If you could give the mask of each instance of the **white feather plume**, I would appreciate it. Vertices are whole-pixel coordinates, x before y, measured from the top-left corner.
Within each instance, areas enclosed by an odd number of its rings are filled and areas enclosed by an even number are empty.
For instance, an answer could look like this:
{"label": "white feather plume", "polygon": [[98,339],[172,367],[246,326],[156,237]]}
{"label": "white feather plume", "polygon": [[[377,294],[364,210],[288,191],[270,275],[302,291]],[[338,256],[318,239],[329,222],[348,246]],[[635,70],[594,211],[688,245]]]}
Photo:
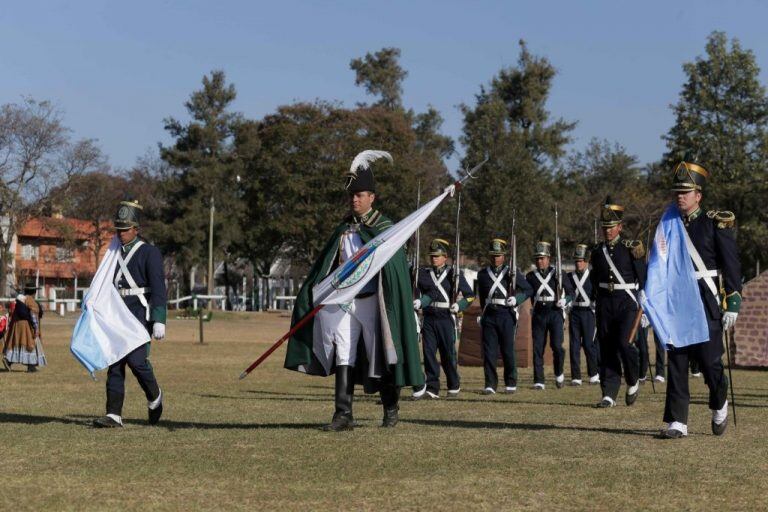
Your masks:
{"label": "white feather plume", "polygon": [[349,171],[347,175],[356,177],[359,168],[368,169],[371,163],[381,158],[385,158],[391,163],[393,163],[393,158],[389,152],[380,150],[365,150],[358,154],[353,160]]}

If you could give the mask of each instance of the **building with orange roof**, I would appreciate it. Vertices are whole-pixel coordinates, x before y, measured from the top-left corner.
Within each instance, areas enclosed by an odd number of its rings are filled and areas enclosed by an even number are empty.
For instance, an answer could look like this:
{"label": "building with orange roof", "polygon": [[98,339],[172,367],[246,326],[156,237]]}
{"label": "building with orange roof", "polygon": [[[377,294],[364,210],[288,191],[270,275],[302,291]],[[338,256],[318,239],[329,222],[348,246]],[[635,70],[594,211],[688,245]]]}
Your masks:
{"label": "building with orange roof", "polygon": [[114,234],[111,223],[107,221],[99,224],[85,220],[55,216],[31,218],[23,224],[14,237],[11,247],[14,257],[9,274],[9,284],[36,283],[39,288],[38,297],[63,299],[82,298],[82,291],[87,288]]}

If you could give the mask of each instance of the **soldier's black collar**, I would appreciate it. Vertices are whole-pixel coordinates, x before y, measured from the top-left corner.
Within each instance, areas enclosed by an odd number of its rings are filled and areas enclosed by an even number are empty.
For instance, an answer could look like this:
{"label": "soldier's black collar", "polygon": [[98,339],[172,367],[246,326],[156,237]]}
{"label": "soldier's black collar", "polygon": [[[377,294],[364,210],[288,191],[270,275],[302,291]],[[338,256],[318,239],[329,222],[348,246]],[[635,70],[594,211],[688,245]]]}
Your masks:
{"label": "soldier's black collar", "polygon": [[123,251],[126,252],[130,251],[140,239],[137,235],[132,241],[126,244],[121,246]]}
{"label": "soldier's black collar", "polygon": [[697,218],[701,215],[703,211],[700,206],[695,210],[695,211],[688,215],[683,215],[682,214],[683,220],[686,225]]}
{"label": "soldier's black collar", "polygon": [[431,267],[434,272],[439,275],[440,274],[447,268],[447,265],[443,264],[445,265],[438,267],[433,266]]}
{"label": "soldier's black collar", "polygon": [[503,264],[497,267],[491,266],[490,267],[497,276],[507,264]]}
{"label": "soldier's black collar", "polygon": [[613,248],[619,243],[621,236],[622,235],[617,235],[613,240],[609,241],[605,241],[606,246],[610,247],[608,248]]}
{"label": "soldier's black collar", "polygon": [[537,269],[537,273],[538,271],[542,276],[546,276],[552,270],[552,266],[549,266],[545,269]]}
{"label": "soldier's black collar", "polygon": [[369,226],[373,225],[377,221],[381,214],[376,209],[371,209],[366,213],[362,215],[358,216],[353,213],[348,216],[345,220],[351,224],[364,224]]}

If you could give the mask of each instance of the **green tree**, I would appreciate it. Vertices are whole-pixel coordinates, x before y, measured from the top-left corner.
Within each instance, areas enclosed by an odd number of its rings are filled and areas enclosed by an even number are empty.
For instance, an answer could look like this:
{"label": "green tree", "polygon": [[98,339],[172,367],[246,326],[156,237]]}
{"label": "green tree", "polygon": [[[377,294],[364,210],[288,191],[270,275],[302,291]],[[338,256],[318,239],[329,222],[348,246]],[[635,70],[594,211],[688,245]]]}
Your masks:
{"label": "green tree", "polygon": [[602,238],[599,223],[601,207],[607,195],[626,207],[624,236],[631,238],[640,238],[646,243],[649,226],[659,218],[664,204],[664,193],[650,186],[648,170],[640,168],[637,158],[619,144],[593,138],[584,150],[572,153],[566,161],[556,180],[557,199],[563,213],[563,251],[570,250],[575,243],[591,243]]}
{"label": "green tree", "polygon": [[706,55],[682,66],[687,78],[681,91],[679,101],[673,107],[676,119],[675,123],[664,137],[668,150],[663,159],[662,172],[654,177],[660,187],[667,187],[675,165],[689,153],[712,173],[703,195],[706,208],[734,210],[737,221],[739,243],[745,275],[750,275],[755,263],[768,249],[768,216],[763,204],[768,194],[768,100],[765,88],[759,81],[760,70],[752,51],[743,48],[737,39],[728,40],[724,32],[714,32],[707,38]]}
{"label": "green tree", "polygon": [[381,96],[376,105],[391,109],[402,109],[402,82],[408,74],[399,64],[400,48],[382,48],[373,54],[367,53],[365,57],[352,59],[349,66],[356,74],[355,85],[362,85],[370,95]]}
{"label": "green tree", "polygon": [[466,216],[472,219],[473,229],[464,236],[466,249],[478,257],[484,257],[488,241],[493,237],[508,238],[512,227],[513,210],[517,212],[519,261],[524,262],[531,253],[535,238],[541,236],[551,240],[554,234],[554,220],[552,208],[555,200],[552,187],[554,170],[570,139],[569,134],[576,124],[561,119],[551,120],[546,103],[556,71],[548,59],[531,54],[524,42],[520,41],[520,53],[517,66],[503,69],[493,78],[488,86],[482,86],[473,106],[463,105],[464,124],[462,142],[466,149],[463,165],[468,168],[480,161],[487,155],[490,159],[486,169],[465,188]]}
{"label": "green tree", "polygon": [[173,118],[165,119],[165,128],[175,140],[172,146],[160,148],[161,158],[170,165],[165,171],[160,192],[166,199],[161,216],[162,222],[155,233],[166,250],[175,255],[177,262],[186,270],[207,260],[209,213],[211,202],[215,202],[214,249],[215,259],[225,259],[231,256],[230,246],[240,237],[240,229],[245,210],[239,194],[233,145],[234,131],[242,116],[229,110],[236,97],[234,84],[227,84],[224,71],[214,71],[208,76],[203,77],[201,89],[193,93],[185,104],[191,120],[185,124]]}

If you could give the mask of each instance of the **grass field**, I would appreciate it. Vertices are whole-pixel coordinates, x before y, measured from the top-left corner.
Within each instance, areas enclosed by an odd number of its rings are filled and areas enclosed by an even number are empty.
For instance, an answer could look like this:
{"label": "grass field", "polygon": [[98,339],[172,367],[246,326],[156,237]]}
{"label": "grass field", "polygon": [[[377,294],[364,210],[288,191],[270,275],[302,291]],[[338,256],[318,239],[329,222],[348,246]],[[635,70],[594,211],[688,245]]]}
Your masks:
{"label": "grass field", "polygon": [[246,379],[238,382],[237,375],[287,328],[288,319],[277,314],[220,315],[206,326],[206,345],[197,344],[196,321],[170,320],[168,341],[153,344],[151,357],[165,395],[165,414],[158,427],[146,427],[146,402],[133,376],[128,376],[123,430],[91,429],[89,420],[104,413],[104,373],[94,383],[69,354],[68,343],[75,317],[59,318],[50,313],[43,321],[49,366],[35,375],[16,370],[0,374],[0,409],[1,463],[5,476],[0,495],[1,510],[137,510],[264,509],[273,510],[356,509],[637,510],[765,510],[768,490],[768,372],[735,371],[739,425],[720,439],[710,434],[705,385],[693,380],[689,438],[676,441],[656,440],[663,410],[664,386],[654,395],[647,383],[635,406],[598,410],[591,407],[600,397],[598,387],[530,390],[531,371],[521,370],[521,388],[514,396],[481,397],[482,369],[463,368],[462,396],[455,401],[401,402],[401,423],[394,429],[380,429],[381,409],[372,397],[357,397],[354,414],[361,427],[350,433],[324,433],[317,430],[333,413],[332,381],[282,370],[282,349]]}

